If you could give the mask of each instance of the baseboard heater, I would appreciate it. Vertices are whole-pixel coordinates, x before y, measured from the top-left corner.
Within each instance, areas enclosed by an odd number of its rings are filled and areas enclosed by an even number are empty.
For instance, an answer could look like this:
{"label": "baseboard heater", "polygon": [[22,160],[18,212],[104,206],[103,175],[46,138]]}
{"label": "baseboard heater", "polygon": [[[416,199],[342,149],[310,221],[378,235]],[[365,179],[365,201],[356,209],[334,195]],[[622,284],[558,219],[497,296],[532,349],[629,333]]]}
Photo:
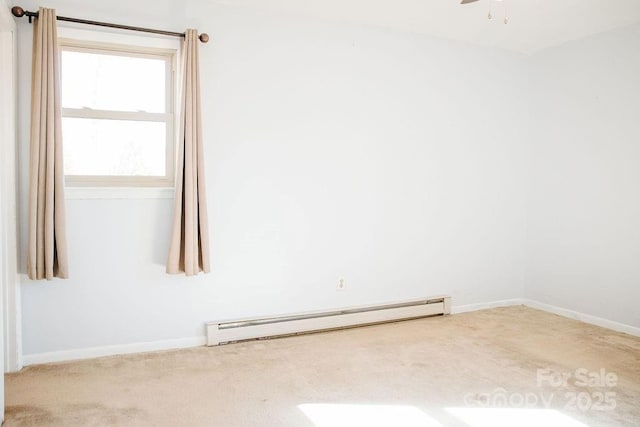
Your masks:
{"label": "baseboard heater", "polygon": [[207,345],[212,346],[247,340],[277,337],[353,327],[406,320],[439,315],[448,315],[451,311],[451,298],[446,296],[375,306],[367,306],[321,312],[312,312],[276,317],[269,317],[210,322],[206,324],[207,334]]}

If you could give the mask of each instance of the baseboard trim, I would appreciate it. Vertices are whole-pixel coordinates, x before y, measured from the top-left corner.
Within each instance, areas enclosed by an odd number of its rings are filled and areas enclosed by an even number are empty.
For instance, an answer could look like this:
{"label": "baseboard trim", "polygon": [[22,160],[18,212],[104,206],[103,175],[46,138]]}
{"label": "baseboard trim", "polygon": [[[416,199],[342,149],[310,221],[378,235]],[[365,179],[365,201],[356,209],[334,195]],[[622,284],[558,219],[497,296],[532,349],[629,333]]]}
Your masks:
{"label": "baseboard trim", "polygon": [[524,300],[520,298],[501,300],[489,302],[464,305],[459,306],[453,305],[451,310],[452,314],[458,314],[462,313],[494,308],[503,307],[522,305],[524,304]]}
{"label": "baseboard trim", "polygon": [[49,363],[88,359],[100,357],[138,353],[188,348],[204,346],[206,343],[206,336],[167,340],[108,346],[79,349],[24,355],[22,361],[24,366]]}
{"label": "baseboard trim", "polygon": [[603,318],[548,304],[533,300],[524,298],[516,298],[514,299],[502,300],[485,303],[472,304],[452,307],[452,314],[456,314],[481,310],[495,308],[521,305],[580,321],[594,325],[640,337],[640,328]]}
{"label": "baseboard trim", "polygon": [[523,304],[528,307],[559,315],[565,317],[613,330],[619,332],[627,333],[627,334],[640,337],[640,328],[618,322],[603,318],[575,311],[529,299],[524,299]]}
{"label": "baseboard trim", "polygon": [[[100,357],[138,353],[206,346],[206,336],[198,336],[188,338],[98,347],[35,354],[23,355],[22,360],[24,366],[95,358]],[[558,315],[631,335],[640,337],[640,328],[591,315],[524,298],[515,298],[490,302],[456,306],[452,306],[451,313],[456,314],[495,308],[522,305]]]}

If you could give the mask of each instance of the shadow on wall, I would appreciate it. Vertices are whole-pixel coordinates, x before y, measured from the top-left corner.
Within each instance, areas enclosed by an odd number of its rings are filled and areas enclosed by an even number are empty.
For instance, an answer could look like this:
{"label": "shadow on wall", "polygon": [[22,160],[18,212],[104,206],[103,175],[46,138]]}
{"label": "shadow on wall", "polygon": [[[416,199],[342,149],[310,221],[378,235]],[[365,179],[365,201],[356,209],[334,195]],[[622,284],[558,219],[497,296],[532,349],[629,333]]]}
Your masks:
{"label": "shadow on wall", "polygon": [[155,219],[152,238],[153,244],[153,263],[166,266],[169,247],[170,238],[172,230],[173,199],[164,199],[157,201],[163,205],[162,208],[154,209]]}

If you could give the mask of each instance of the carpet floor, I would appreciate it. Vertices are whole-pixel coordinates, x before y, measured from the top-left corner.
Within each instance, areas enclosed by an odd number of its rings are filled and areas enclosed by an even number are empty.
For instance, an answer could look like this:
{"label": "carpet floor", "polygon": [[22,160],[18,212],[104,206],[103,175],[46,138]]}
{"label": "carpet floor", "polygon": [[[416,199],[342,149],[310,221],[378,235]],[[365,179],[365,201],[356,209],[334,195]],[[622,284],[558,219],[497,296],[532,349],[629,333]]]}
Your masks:
{"label": "carpet floor", "polygon": [[547,426],[551,427],[640,426],[640,338],[616,332],[525,307],[507,307],[455,315],[270,340],[253,341],[222,346],[109,357],[72,362],[30,366],[17,373],[6,375],[6,426],[277,426],[310,427],[370,426],[465,426]]}

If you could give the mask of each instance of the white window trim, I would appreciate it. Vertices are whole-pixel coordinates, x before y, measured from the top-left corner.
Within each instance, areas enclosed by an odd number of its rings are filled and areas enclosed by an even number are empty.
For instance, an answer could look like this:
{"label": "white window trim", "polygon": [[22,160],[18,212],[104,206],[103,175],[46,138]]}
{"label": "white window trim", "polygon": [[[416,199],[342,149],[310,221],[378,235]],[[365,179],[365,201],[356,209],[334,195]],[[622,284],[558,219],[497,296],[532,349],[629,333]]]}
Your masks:
{"label": "white window trim", "polygon": [[112,199],[174,199],[175,188],[149,187],[76,187],[65,187],[65,199],[70,200]]}
{"label": "white window trim", "polygon": [[177,111],[177,65],[180,43],[178,39],[119,34],[109,32],[81,30],[76,28],[60,27],[58,30],[60,46],[65,49],[87,51],[96,50],[102,53],[112,48],[119,55],[130,54],[137,57],[162,56],[167,57],[167,100],[166,113],[131,112],[118,112],[87,109],[75,109],[63,108],[62,117],[95,118],[105,118],[125,120],[164,122],[167,127],[166,155],[167,163],[167,176],[162,177],[116,176],[65,176],[66,197],[70,199],[147,198],[173,198],[175,178]]}

